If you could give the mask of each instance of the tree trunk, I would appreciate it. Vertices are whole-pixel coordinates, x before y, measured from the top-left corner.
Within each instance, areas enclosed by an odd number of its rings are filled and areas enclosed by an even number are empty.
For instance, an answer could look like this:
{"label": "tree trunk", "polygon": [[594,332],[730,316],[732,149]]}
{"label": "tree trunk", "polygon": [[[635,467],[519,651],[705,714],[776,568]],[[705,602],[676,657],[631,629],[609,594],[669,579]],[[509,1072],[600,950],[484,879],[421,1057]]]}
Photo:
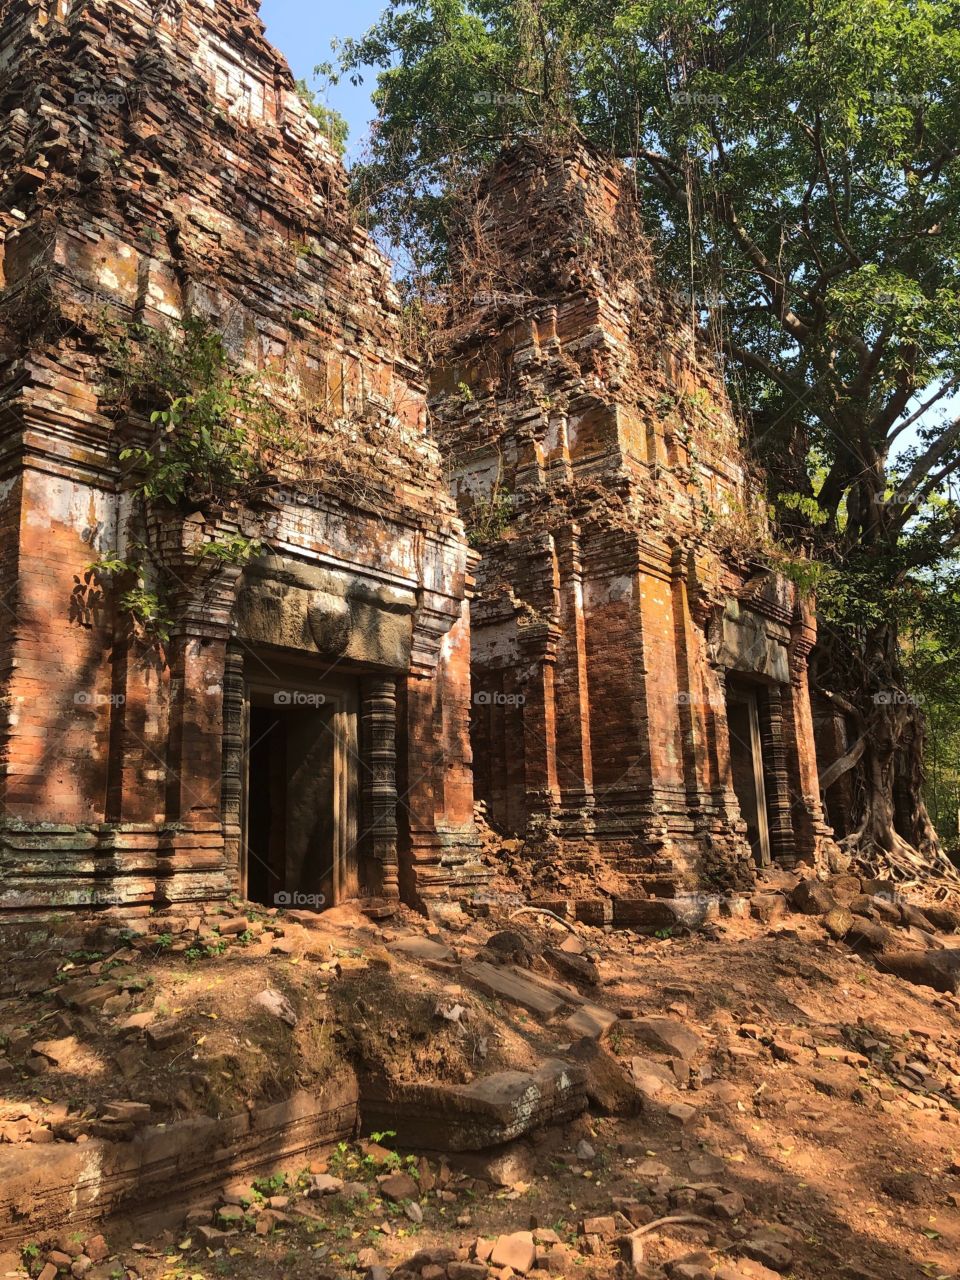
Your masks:
{"label": "tree trunk", "polygon": [[957,872],[944,853],[928,813],[923,794],[923,751],[925,728],[923,712],[908,691],[900,657],[896,624],[887,620],[854,642],[849,632],[841,634],[824,623],[814,657],[814,687],[844,713],[851,739],[843,762],[831,769],[832,760],[821,761],[821,773],[832,783],[845,772],[852,772],[854,784],[849,790],[851,801],[844,831],[837,832],[839,843],[873,874],[913,880],[931,871],[954,878]]}

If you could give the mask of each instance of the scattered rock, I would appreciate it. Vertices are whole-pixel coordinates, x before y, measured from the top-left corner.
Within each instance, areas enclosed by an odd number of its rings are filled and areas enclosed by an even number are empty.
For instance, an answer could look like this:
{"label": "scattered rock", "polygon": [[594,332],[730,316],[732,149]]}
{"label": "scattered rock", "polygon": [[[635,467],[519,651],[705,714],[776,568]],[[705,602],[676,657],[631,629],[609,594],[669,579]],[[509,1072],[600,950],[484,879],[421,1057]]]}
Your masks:
{"label": "scattered rock", "polygon": [[71,1035],[57,1040],[40,1041],[32,1045],[31,1053],[40,1057],[57,1067],[64,1068],[68,1066],[72,1059],[76,1057],[80,1050],[80,1046],[76,1037]]}
{"label": "scattered rock", "polygon": [[221,936],[236,936],[247,932],[250,928],[250,922],[246,916],[239,916],[232,919],[220,922],[218,927]]}
{"label": "scattered rock", "polygon": [[885,953],[896,948],[898,940],[891,930],[880,924],[870,922],[858,916],[851,925],[846,938],[847,943],[858,953]]}
{"label": "scattered rock", "polygon": [[525,1275],[533,1266],[536,1259],[536,1248],[531,1231],[522,1231],[498,1237],[493,1247],[490,1258],[491,1265],[495,1267],[509,1267],[513,1272]]}
{"label": "scattered rock", "polygon": [[379,1181],[379,1191],[385,1198],[397,1202],[419,1198],[420,1190],[418,1184],[412,1176],[403,1172],[398,1172],[388,1175]]}
{"label": "scattered rock", "polygon": [[580,1233],[586,1236],[595,1235],[607,1240],[613,1239],[617,1234],[617,1225],[613,1216],[602,1216],[582,1219]]}
{"label": "scattered rock", "polygon": [[109,1247],[105,1238],[102,1234],[98,1234],[87,1239],[84,1243],[83,1248],[83,1252],[90,1258],[93,1263],[98,1263],[104,1261],[109,1255]]}
{"label": "scattered rock", "polygon": [[486,941],[485,948],[488,953],[493,953],[492,958],[518,965],[528,969],[538,954],[535,944],[525,935],[515,930],[504,930],[494,934]]}
{"label": "scattered rock", "polygon": [[160,1050],[168,1048],[181,1042],[187,1038],[188,1029],[180,1020],[172,1018],[146,1026],[145,1031],[146,1039],[151,1049]]}
{"label": "scattered rock", "polygon": [[862,886],[859,877],[851,874],[838,874],[830,877],[826,884],[839,905],[847,905],[862,892]]}
{"label": "scattered rock", "polygon": [[837,898],[826,884],[816,879],[805,879],[800,881],[790,896],[790,904],[794,910],[806,915],[824,915],[839,905]]}
{"label": "scattered rock", "polygon": [[676,1019],[659,1016],[651,1016],[633,1020],[631,1027],[639,1040],[650,1046],[688,1061],[696,1057],[703,1045],[701,1037]]}
{"label": "scattered rock", "polygon": [[750,901],[750,909],[751,915],[762,923],[769,924],[783,916],[786,911],[787,903],[783,894],[776,893],[768,894],[754,894]]}
{"label": "scattered rock", "polygon": [[322,1173],[312,1175],[309,1196],[316,1198],[342,1191],[344,1186],[343,1180],[332,1175]]}
{"label": "scattered rock", "polygon": [[266,988],[253,997],[253,1003],[262,1008],[291,1027],[297,1026],[298,1017],[287,997],[282,993],[273,988]]}
{"label": "scattered rock", "polygon": [[824,927],[833,938],[839,940],[845,937],[854,925],[854,915],[847,906],[836,906],[826,913],[823,920]]}
{"label": "scattered rock", "polygon": [[548,948],[544,953],[545,957],[561,976],[569,977],[589,985],[596,985],[600,978],[599,972],[595,964],[588,958],[579,954],[567,952],[561,948]]}
{"label": "scattered rock", "polygon": [[741,1249],[751,1259],[779,1273],[784,1273],[791,1268],[793,1261],[792,1253],[782,1240],[771,1234],[759,1233],[742,1241]]}

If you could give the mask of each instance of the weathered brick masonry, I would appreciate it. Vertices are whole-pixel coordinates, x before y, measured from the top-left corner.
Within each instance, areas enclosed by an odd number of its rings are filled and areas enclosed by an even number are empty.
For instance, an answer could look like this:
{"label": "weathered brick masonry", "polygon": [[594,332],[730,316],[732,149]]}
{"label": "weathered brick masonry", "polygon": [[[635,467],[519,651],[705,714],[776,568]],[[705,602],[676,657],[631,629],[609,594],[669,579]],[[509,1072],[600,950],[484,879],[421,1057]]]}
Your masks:
{"label": "weathered brick masonry", "polygon": [[814,859],[827,839],[818,791],[805,660],[815,639],[814,619],[790,582],[752,562],[742,547],[765,517],[760,488],[748,472],[715,360],[696,346],[689,322],[657,286],[629,174],[580,150],[556,156],[525,142],[507,154],[479,188],[454,252],[454,295],[431,390],[434,429],[450,462],[457,497],[483,555],[472,612],[473,734],[477,791],[502,829],[526,837],[543,891],[560,888],[579,872],[619,895],[674,894],[700,885],[749,879],[755,860]]}
{"label": "weathered brick masonry", "polygon": [[[240,887],[271,902],[279,892],[338,898],[365,891],[425,897],[477,879],[469,736],[469,551],[426,427],[425,387],[403,353],[399,307],[385,261],[348,214],[343,166],[297,93],[288,67],[268,44],[252,1],[0,0],[0,570],[0,756],[4,815],[0,835],[0,902],[5,907],[206,898]],[[129,550],[136,511],[118,454],[139,424],[115,421],[104,398],[103,314],[111,325],[160,325],[202,315],[223,332],[233,354],[296,403],[320,406],[336,439],[341,476],[306,490],[278,481],[256,510],[151,512],[177,586],[172,634],[163,654],[137,642],[110,586],[88,572],[90,563]],[[261,535],[269,551],[245,568],[198,558],[196,547],[238,532]]]}
{"label": "weathered brick masonry", "polygon": [[[239,890],[266,901],[319,903],[372,892],[421,901],[480,883],[473,788],[501,830],[526,836],[531,869],[544,896],[577,881],[630,901],[748,879],[756,860],[814,858],[829,838],[819,803],[806,668],[815,624],[790,583],[748,559],[743,532],[764,518],[715,365],[657,284],[625,172],[582,152],[550,157],[527,145],[506,154],[465,215],[449,326],[440,336],[429,431],[423,374],[404,354],[401,311],[386,262],[348,213],[344,169],[264,34],[254,0],[0,0],[0,907],[15,911],[56,904],[177,902]],[[293,415],[311,416],[332,464],[317,477],[281,465],[258,497],[225,510],[142,504],[120,452],[148,431],[145,416],[116,410],[106,333],[179,324],[200,316]],[[123,607],[117,581],[89,566],[125,556],[146,535],[172,583],[170,638],[148,644]],[[266,548],[246,565],[197,553],[243,534]]]}

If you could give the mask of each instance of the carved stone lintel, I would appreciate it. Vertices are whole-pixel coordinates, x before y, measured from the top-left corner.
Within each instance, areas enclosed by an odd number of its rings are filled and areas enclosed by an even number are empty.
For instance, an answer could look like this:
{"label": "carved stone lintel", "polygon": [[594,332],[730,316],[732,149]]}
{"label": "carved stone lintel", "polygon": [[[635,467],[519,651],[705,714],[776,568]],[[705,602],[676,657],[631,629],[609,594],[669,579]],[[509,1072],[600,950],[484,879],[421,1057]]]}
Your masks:
{"label": "carved stone lintel", "polygon": [[364,762],[364,820],[368,833],[367,840],[372,874],[379,882],[369,887],[383,897],[399,897],[397,837],[396,722],[396,681],[392,678],[369,677],[362,682],[362,719]]}

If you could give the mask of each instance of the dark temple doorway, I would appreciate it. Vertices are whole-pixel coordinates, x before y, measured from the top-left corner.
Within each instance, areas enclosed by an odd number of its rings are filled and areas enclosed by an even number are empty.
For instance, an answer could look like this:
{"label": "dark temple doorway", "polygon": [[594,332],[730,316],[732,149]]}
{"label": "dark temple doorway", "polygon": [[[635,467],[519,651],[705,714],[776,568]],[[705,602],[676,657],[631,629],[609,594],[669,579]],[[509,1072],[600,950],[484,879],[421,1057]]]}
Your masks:
{"label": "dark temple doorway", "polygon": [[356,696],[346,681],[332,688],[264,688],[248,685],[246,701],[246,784],[244,788],[244,892],[249,899],[268,905],[320,910],[358,895],[356,729]]}
{"label": "dark temple doorway", "polygon": [[761,867],[771,863],[771,849],[761,749],[757,690],[749,685],[736,683],[728,678],[727,705],[727,718],[729,734],[732,781],[755,861]]}

